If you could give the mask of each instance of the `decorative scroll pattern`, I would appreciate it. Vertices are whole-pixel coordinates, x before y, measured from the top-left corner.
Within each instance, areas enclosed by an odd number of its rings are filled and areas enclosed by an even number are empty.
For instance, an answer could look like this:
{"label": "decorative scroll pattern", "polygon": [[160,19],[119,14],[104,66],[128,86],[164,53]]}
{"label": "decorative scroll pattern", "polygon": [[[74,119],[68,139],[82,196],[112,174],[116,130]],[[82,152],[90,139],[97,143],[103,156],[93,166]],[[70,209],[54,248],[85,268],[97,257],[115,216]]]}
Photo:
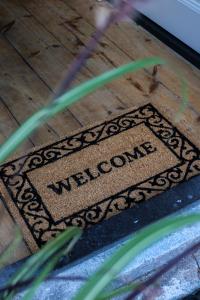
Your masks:
{"label": "decorative scroll pattern", "polygon": [[[27,225],[39,248],[40,247],[62,230],[69,226],[80,226],[84,228],[97,223],[109,217],[133,206],[137,203],[148,199],[200,173],[200,151],[150,104],[148,104],[138,109],[113,119],[64,139],[58,142],[35,151],[25,156],[1,166],[0,171],[1,178],[9,194]],[[44,166],[69,155],[129,129],[139,125],[144,123],[165,145],[169,149],[175,154],[180,161],[180,164],[141,183],[130,187],[124,191],[105,199],[98,203],[63,219],[56,223],[52,218],[34,187],[26,175],[27,172]]]}

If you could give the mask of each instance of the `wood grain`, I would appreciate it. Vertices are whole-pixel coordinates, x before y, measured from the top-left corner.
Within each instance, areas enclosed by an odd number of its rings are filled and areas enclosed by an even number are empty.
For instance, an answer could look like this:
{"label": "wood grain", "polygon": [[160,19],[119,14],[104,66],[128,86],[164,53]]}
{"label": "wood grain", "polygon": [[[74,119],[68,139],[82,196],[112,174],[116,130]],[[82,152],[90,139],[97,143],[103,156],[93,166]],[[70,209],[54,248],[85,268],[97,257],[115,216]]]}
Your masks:
{"label": "wood grain", "polygon": [[[94,22],[94,0],[75,0],[71,1],[65,0],[0,0],[0,115],[1,119],[0,128],[0,139],[1,143],[29,116],[35,111],[49,102],[59,83],[73,59],[89,39],[95,29]],[[41,145],[47,142],[56,140],[83,125],[104,119],[109,115],[117,113],[125,108],[150,102],[154,103],[167,115],[169,119],[173,120],[181,102],[180,91],[180,82],[175,71],[178,70],[187,80],[190,92],[190,103],[181,120],[177,125],[180,129],[184,127],[187,136],[200,147],[200,142],[197,138],[200,132],[199,125],[200,103],[199,99],[200,91],[200,71],[186,61],[149,33],[133,22],[117,24],[111,27],[103,38],[96,51],[89,59],[86,66],[79,75],[74,84],[82,82],[109,69],[136,59],[152,56],[159,56],[169,61],[169,65],[159,67],[156,76],[156,83],[153,69],[145,70],[124,77],[110,84],[76,104],[43,126],[18,150],[17,155],[30,147]],[[0,224],[0,252],[2,252],[12,239],[14,223],[5,209],[3,218]],[[30,253],[23,242],[10,260],[12,262],[26,256]]]}

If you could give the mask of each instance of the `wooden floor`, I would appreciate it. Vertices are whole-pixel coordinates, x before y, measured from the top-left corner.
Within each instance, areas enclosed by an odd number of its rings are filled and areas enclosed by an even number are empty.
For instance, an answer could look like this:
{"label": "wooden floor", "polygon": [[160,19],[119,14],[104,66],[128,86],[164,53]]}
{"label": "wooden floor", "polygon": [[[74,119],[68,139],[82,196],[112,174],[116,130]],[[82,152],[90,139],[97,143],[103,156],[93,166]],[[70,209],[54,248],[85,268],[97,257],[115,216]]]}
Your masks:
{"label": "wooden floor", "polygon": [[[5,0],[0,0],[0,139],[1,143],[30,115],[38,109],[49,102],[50,95],[54,92],[59,81],[75,55],[79,52],[94,30],[93,20],[95,0]],[[200,93],[200,71],[180,57],[150,34],[134,23],[125,23],[115,25],[109,30],[96,51],[89,59],[86,67],[79,76],[76,82],[77,83],[109,69],[137,59],[152,56],[160,56],[171,63],[164,67],[159,67],[157,77],[158,84],[152,85],[154,79],[151,70],[144,70],[116,81],[80,102],[47,123],[18,150],[18,154],[33,146],[56,140],[81,126],[106,118],[108,115],[117,113],[126,108],[148,102],[153,102],[168,114],[169,118],[173,119],[180,103],[180,83],[174,70],[178,70],[188,81],[190,92],[190,103],[181,122],[177,126],[184,126],[188,136],[200,145],[199,141],[194,137],[199,135]],[[0,253],[6,247],[12,238],[14,230],[13,222],[8,213],[5,209],[0,221]],[[29,254],[24,243],[16,250],[10,262],[17,260]]]}

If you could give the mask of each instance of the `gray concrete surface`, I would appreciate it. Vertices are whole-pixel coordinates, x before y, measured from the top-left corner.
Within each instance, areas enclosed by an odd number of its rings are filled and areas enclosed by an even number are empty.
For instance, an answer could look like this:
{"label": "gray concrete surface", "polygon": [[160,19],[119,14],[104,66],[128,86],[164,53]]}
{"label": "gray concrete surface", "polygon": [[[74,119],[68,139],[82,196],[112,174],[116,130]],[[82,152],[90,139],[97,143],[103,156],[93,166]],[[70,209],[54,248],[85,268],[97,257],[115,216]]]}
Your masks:
{"label": "gray concrete surface", "polygon": [[[169,259],[173,257],[193,243],[200,239],[200,224],[197,224],[178,231],[168,236],[153,246],[142,253],[133,261],[126,268],[117,279],[113,286],[117,286],[137,278],[144,278],[150,275],[164,263]],[[147,299],[151,299],[153,295],[153,299],[164,300],[179,299],[186,295],[187,295],[200,287],[200,277],[197,263],[193,256],[189,256],[183,260],[173,269],[162,277],[157,284],[155,290],[151,290],[151,294],[147,294]],[[43,283],[35,295],[34,300],[65,300],[63,299],[70,300],[81,285],[81,282],[49,281],[50,282]],[[77,276],[75,275],[89,276],[118,248],[125,242],[119,242],[118,244],[105,251],[103,251],[84,261],[70,267],[66,267],[59,271],[56,276]],[[180,211],[175,215],[184,215],[199,212],[200,214],[200,200]],[[16,267],[10,267],[0,274],[0,285],[3,285]],[[16,295],[15,300],[18,300],[22,299],[23,293]],[[200,261],[200,250],[195,255],[196,259]]]}

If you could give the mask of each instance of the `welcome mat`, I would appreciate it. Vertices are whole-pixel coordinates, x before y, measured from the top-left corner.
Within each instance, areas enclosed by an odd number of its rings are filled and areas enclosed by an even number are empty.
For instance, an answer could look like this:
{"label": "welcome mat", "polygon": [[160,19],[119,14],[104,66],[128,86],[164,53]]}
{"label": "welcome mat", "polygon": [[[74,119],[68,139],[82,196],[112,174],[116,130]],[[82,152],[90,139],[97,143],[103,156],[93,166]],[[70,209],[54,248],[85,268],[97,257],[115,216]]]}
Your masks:
{"label": "welcome mat", "polygon": [[198,149],[150,103],[137,109],[130,110],[115,118],[91,127],[80,130],[74,134],[54,143],[35,150],[19,158],[0,166],[1,188],[2,197],[14,219],[20,226],[24,234],[24,238],[33,253],[50,239],[69,226],[79,226],[86,228],[104,220],[160,193],[200,173],[200,154]]}

